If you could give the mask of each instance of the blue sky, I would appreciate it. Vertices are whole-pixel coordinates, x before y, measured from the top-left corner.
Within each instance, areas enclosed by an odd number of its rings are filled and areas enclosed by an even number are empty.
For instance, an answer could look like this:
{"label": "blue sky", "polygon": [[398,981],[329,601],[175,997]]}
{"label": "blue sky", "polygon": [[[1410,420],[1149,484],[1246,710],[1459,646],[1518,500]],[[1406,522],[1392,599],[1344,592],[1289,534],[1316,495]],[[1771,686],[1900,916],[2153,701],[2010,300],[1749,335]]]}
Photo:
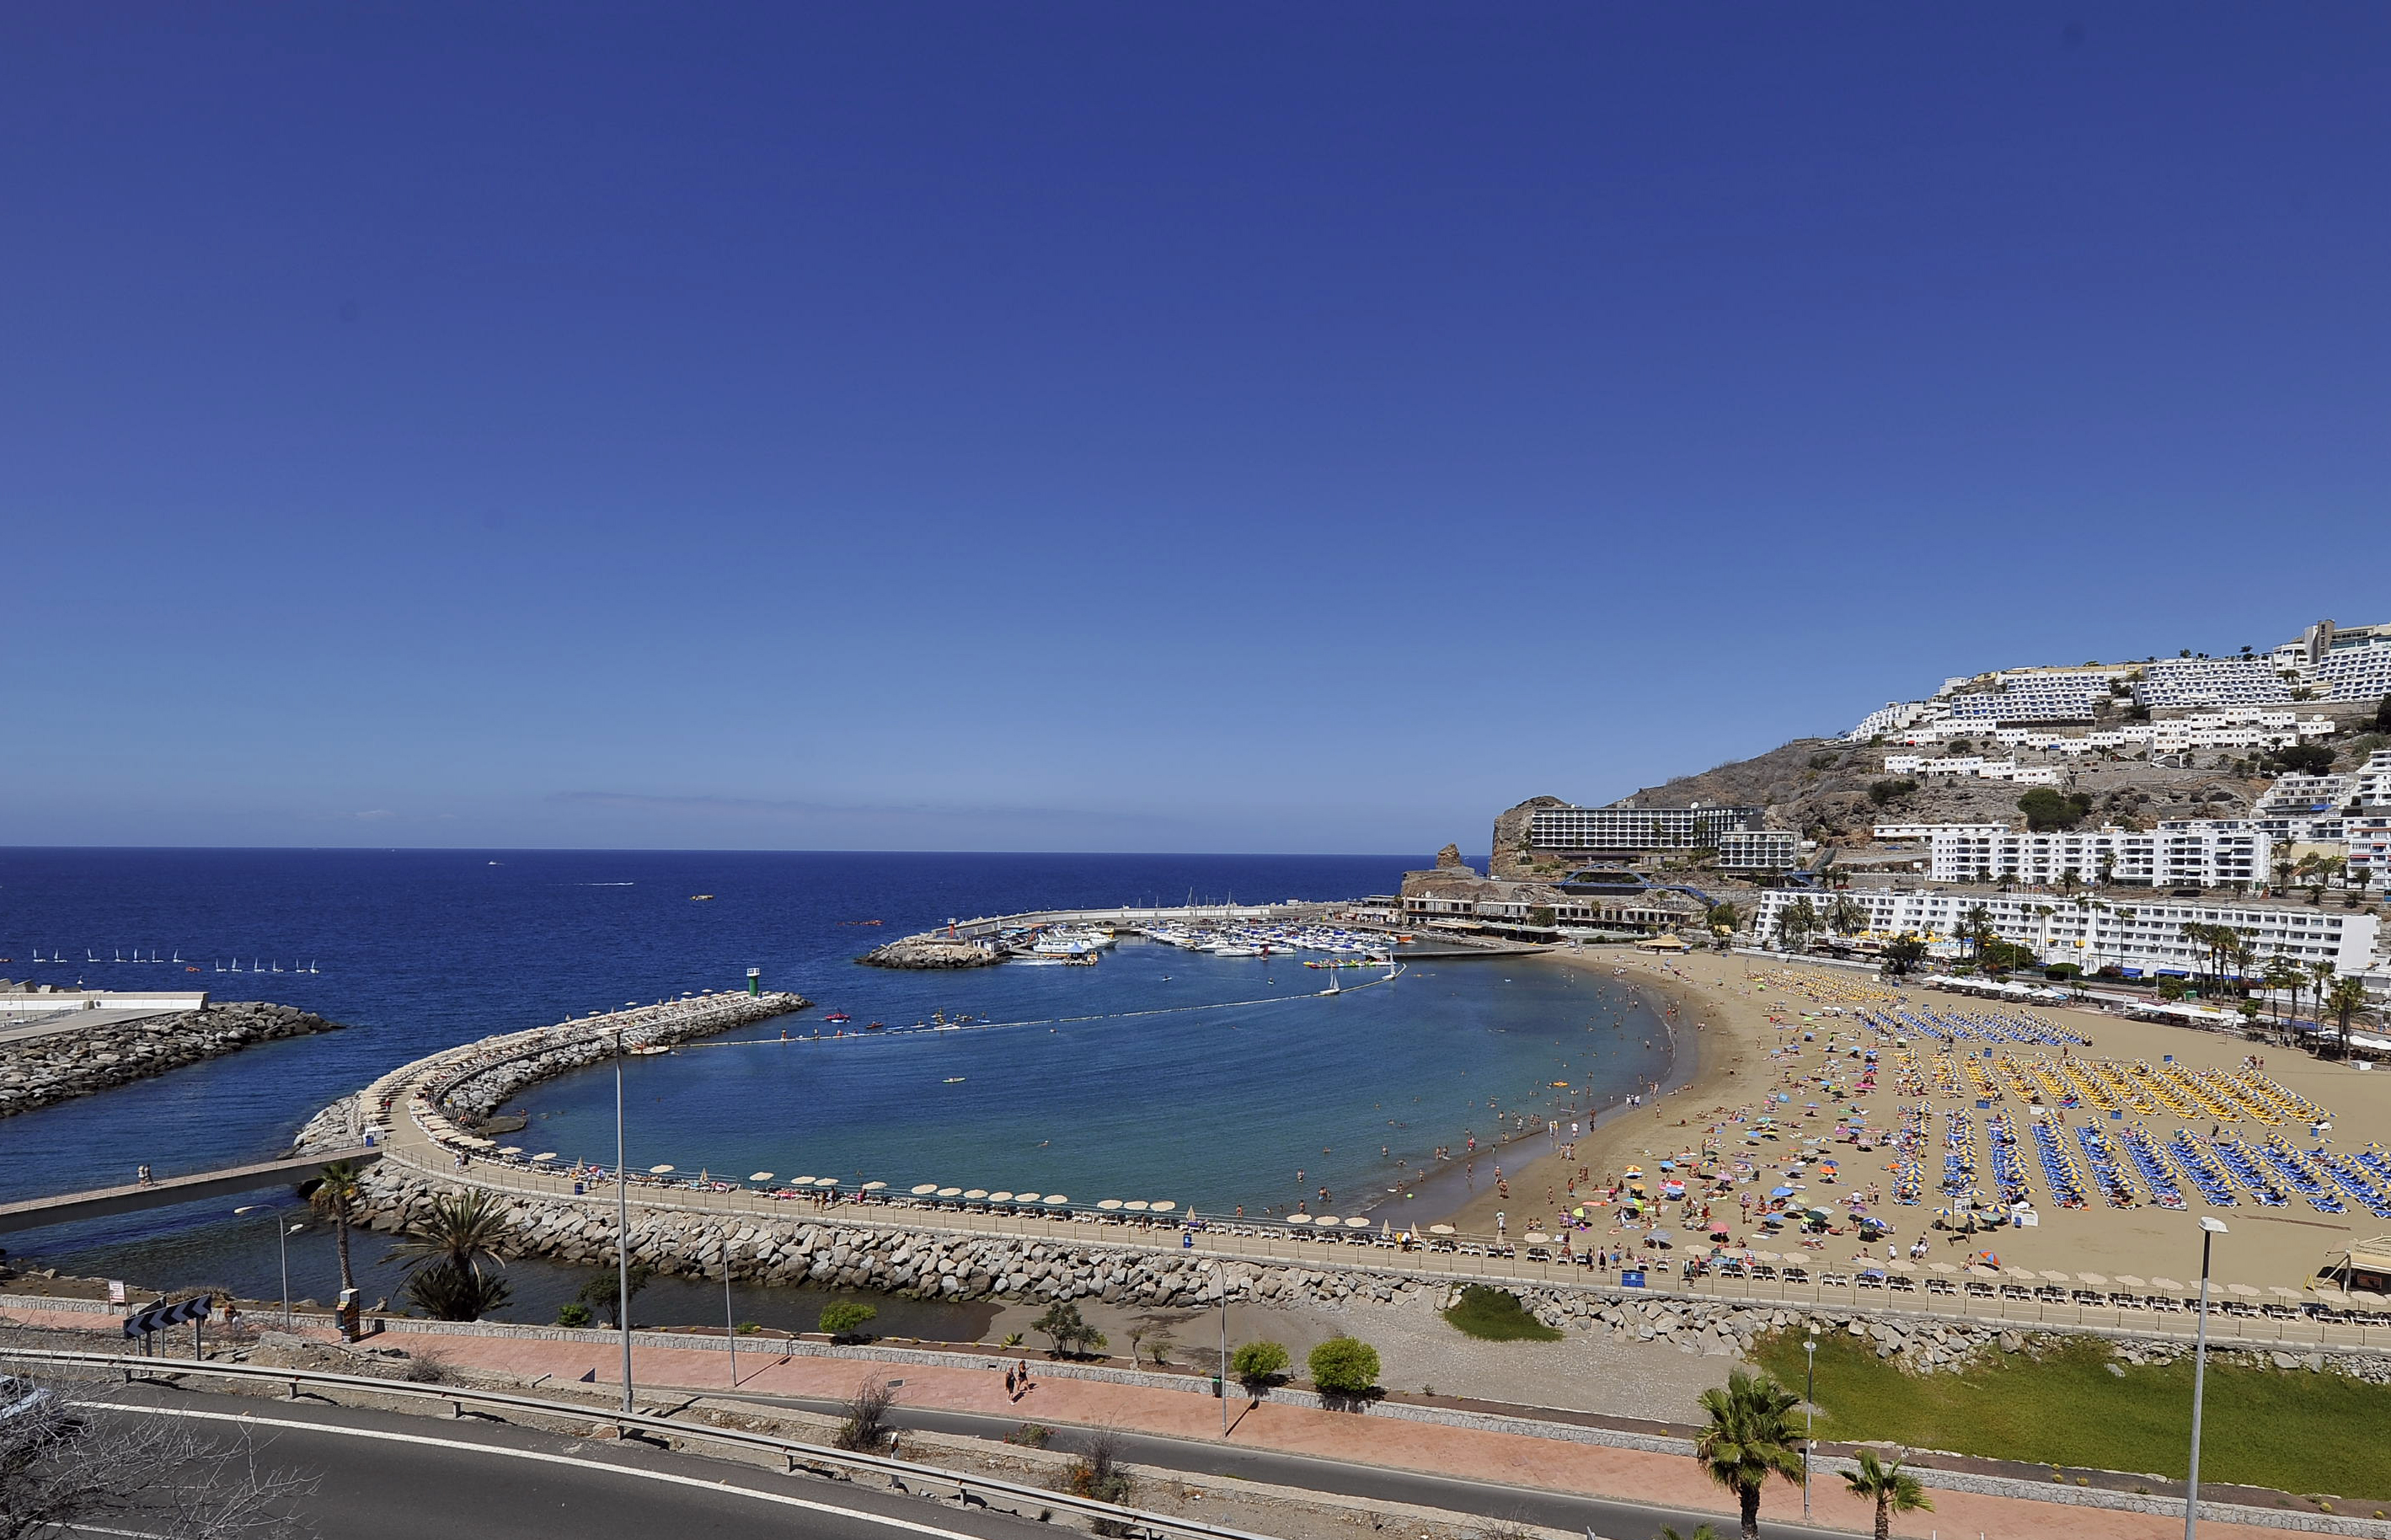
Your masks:
{"label": "blue sky", "polygon": [[1878,703],[1987,666],[2273,644],[2317,617],[2383,622],[2391,395],[2391,11],[2379,6],[562,6],[16,7],[0,14],[0,544],[7,567],[0,842],[1389,851],[1482,848],[1495,809],[1538,792],[1590,801],[1853,720]]}

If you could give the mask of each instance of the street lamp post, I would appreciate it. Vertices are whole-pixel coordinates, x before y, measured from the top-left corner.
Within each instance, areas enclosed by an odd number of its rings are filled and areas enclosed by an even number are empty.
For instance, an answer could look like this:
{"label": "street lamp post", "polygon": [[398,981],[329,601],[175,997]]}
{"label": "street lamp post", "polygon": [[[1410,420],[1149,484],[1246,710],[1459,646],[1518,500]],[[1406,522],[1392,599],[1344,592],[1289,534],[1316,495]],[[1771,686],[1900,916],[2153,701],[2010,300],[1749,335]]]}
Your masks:
{"label": "street lamp post", "polygon": [[617,1313],[620,1334],[623,1377],[622,1411],[627,1415],[633,1411],[632,1347],[629,1317],[628,1255],[629,1239],[624,1106],[623,1056],[623,1028],[619,1025],[614,1029],[615,1112],[617,1142],[617,1221],[618,1286]]}
{"label": "street lamp post", "polygon": [[1811,1514],[1811,1467],[1815,1455],[1815,1355],[1818,1343],[1814,1337],[1805,1339],[1805,1443],[1803,1479],[1803,1519],[1808,1520]]}
{"label": "street lamp post", "polygon": [[282,1216],[289,1210],[261,1205],[237,1207],[232,1212],[237,1215],[245,1215],[263,1210],[267,1212],[274,1218],[277,1233],[282,1292],[282,1317],[285,1330],[291,1329],[293,1318],[289,1276],[287,1248],[287,1235],[304,1231],[307,1226],[304,1223],[284,1226]]}
{"label": "street lamp post", "polygon": [[2227,1225],[2215,1218],[2204,1216],[2199,1222],[2202,1233],[2203,1254],[2195,1354],[2195,1371],[2185,1517],[2185,1540],[2192,1540],[2196,1531],[2203,1399],[2204,1388],[2205,1335],[2208,1314],[2211,1245],[2216,1235],[2229,1233]]}

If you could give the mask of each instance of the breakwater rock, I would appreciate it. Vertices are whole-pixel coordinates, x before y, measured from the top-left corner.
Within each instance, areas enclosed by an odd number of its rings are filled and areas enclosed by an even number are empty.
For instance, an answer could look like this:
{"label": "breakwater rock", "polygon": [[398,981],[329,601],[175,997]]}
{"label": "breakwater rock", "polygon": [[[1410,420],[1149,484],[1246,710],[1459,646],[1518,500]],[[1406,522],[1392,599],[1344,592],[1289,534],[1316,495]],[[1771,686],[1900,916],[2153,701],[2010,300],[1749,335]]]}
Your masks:
{"label": "breakwater rock", "polygon": [[1004,954],[994,947],[976,941],[946,938],[930,933],[891,940],[857,960],[868,965],[902,969],[957,969],[989,965],[1002,962]]}
{"label": "breakwater rock", "polygon": [[[756,1283],[862,1289],[942,1299],[1084,1300],[1157,1306],[1237,1301],[1286,1304],[1396,1301],[1427,1287],[1415,1280],[1346,1270],[1243,1262],[1184,1253],[1165,1240],[1139,1246],[1021,1237],[925,1233],[793,1215],[773,1221],[640,1209],[634,1198],[630,1258],[656,1271],[718,1278],[727,1261],[733,1276]],[[563,1262],[597,1265],[614,1261],[614,1217],[611,1195],[579,1204],[498,1194],[517,1250]],[[365,1183],[373,1228],[396,1231],[428,1215],[436,1200],[455,1189],[390,1162],[370,1171]]]}
{"label": "breakwater rock", "polygon": [[25,1111],[238,1051],[259,1042],[340,1029],[342,1025],[293,1007],[260,1002],[212,1003],[200,1010],[68,1030],[0,1045],[0,1118]]}

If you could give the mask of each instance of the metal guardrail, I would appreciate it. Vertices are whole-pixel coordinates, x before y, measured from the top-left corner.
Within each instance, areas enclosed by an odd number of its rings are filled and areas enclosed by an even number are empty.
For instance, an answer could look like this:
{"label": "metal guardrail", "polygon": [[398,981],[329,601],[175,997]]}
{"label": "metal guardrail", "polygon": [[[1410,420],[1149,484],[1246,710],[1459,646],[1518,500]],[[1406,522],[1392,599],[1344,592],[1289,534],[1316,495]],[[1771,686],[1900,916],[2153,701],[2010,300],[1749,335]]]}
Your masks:
{"label": "metal guardrail", "polygon": [[0,1361],[108,1368],[122,1372],[127,1384],[184,1376],[286,1384],[286,1399],[297,1400],[302,1384],[449,1404],[452,1417],[462,1417],[467,1404],[614,1426],[624,1434],[632,1430],[779,1455],[791,1474],[807,1469],[826,1475],[824,1468],[886,1477],[898,1491],[952,1488],[960,1505],[999,1497],[1028,1507],[1030,1518],[1043,1517],[1040,1510],[1065,1510],[1085,1518],[1140,1527],[1150,1534],[1190,1536],[1196,1540],[1272,1540],[1254,1533],[1132,1508],[992,1478],[974,1477],[893,1457],[856,1453],[751,1431],[509,1393],[305,1369],[56,1350],[0,1349]]}

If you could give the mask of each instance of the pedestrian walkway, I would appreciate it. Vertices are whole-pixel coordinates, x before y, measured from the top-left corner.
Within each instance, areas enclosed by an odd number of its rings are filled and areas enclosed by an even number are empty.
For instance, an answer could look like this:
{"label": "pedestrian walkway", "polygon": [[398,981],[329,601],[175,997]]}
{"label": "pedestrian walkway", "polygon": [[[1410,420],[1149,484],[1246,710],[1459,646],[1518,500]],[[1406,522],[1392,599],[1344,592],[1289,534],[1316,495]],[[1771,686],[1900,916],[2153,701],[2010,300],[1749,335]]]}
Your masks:
{"label": "pedestrian walkway", "polygon": [[[1231,1403],[1234,1443],[1342,1463],[1716,1512],[1723,1531],[1734,1522],[1729,1499],[1686,1456],[1273,1404],[1247,1406],[1242,1395]],[[1201,1442],[1221,1439],[1217,1401],[1179,1391],[1075,1378],[1040,1378],[1018,1399],[1006,1394],[1003,1357],[986,1369],[821,1357],[784,1358],[762,1347],[738,1355],[737,1394],[843,1400],[869,1377],[903,1379],[898,1404],[1043,1423],[1117,1427],[1154,1435]],[[1991,1540],[2046,1535],[2098,1540],[2164,1540],[2181,1532],[2183,1519],[1935,1489],[1935,1512],[1895,1518],[1896,1534],[1982,1534]],[[443,1334],[435,1330],[385,1336],[381,1343],[442,1353],[451,1364],[559,1385],[620,1386],[618,1342]],[[634,1348],[633,1373],[648,1406],[659,1396],[731,1391],[730,1353],[715,1349],[640,1347]],[[1873,1509],[1844,1493],[1841,1478],[1821,1475],[1813,1487],[1816,1522],[1862,1532],[1873,1529]],[[32,1326],[91,1332],[95,1318],[87,1314],[19,1309],[13,1317]],[[1785,1523],[1800,1519],[1799,1489],[1774,1482],[1764,1498],[1763,1521]],[[2204,1521],[2203,1533],[2226,1540],[2281,1540],[2281,1529]],[[326,1338],[328,1333],[304,1327],[299,1335]]]}

